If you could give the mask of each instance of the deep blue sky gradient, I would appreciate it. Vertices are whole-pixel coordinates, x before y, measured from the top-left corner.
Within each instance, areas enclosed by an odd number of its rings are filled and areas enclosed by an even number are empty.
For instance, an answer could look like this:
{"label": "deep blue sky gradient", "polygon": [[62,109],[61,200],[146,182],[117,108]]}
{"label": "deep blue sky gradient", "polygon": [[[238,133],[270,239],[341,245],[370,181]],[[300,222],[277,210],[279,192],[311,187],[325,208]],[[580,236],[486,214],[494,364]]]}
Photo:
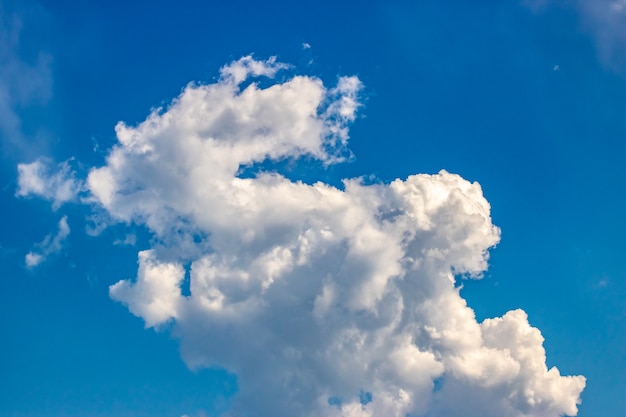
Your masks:
{"label": "deep blue sky gradient", "polygon": [[[36,3],[1,2],[4,15],[18,14],[24,22],[17,56],[31,63],[42,50],[51,57],[52,93],[48,102],[16,106],[27,143],[19,149],[3,142],[0,201],[4,218],[0,234],[0,416],[176,416],[204,411],[210,416],[227,407],[229,398],[236,390],[236,377],[219,370],[188,371],[179,356],[177,344],[166,332],[144,331],[142,321],[108,298],[108,286],[136,273],[136,252],[148,238],[139,230],[135,249],[110,244],[125,234],[114,227],[96,238],[84,234],[86,209],[70,205],[51,212],[49,202],[15,198],[17,165],[45,154],[59,162],[74,156],[78,170],[100,164],[115,139],[113,128],[120,119],[131,124],[142,121],[152,108],[165,105],[189,82],[212,82],[223,64],[252,52],[261,59],[273,55],[295,66],[295,72],[315,75],[332,84],[338,75],[358,75],[365,85],[365,104],[351,131],[352,162],[324,170],[295,165],[285,168],[290,176],[338,183],[341,178],[373,175],[374,181],[388,181],[416,173],[432,173],[445,169],[479,182],[492,206],[493,222],[502,228],[502,242],[492,251],[491,266],[483,281],[465,282],[462,292],[481,320],[521,307],[546,338],[548,365],[557,365],[563,374],[584,374],[588,379],[579,413],[580,417],[626,416],[626,255],[626,144],[626,68],[616,69],[599,58],[597,43],[574,9],[554,7],[535,13],[515,1],[391,1],[299,2],[101,1],[75,2],[55,0]],[[32,271],[24,267],[24,254],[55,228],[60,216],[67,214],[72,231],[66,249]]]}

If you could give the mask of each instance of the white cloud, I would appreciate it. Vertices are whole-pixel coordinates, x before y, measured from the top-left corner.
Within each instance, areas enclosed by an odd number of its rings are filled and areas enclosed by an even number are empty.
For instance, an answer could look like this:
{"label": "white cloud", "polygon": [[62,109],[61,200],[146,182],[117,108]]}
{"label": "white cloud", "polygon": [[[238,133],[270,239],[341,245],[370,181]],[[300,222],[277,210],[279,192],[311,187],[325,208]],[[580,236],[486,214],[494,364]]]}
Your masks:
{"label": "white cloud", "polygon": [[18,188],[15,195],[22,197],[37,196],[52,201],[55,209],[65,203],[76,199],[83,186],[81,181],[77,180],[67,161],[59,164],[53,168],[51,161],[47,159],[38,159],[30,164],[18,164]]}
{"label": "white cloud", "polygon": [[30,252],[25,256],[25,263],[28,268],[34,268],[46,260],[48,256],[58,253],[63,249],[63,245],[69,234],[70,230],[67,220],[67,216],[63,216],[58,223],[58,230],[56,234],[50,234],[46,236],[42,242],[36,245],[37,249]]}
{"label": "white cloud", "polygon": [[137,239],[136,235],[132,233],[129,233],[125,235],[124,239],[116,239],[113,243],[114,245],[129,246],[133,246],[137,243]]}
{"label": "white cloud", "polygon": [[223,83],[234,85],[238,85],[245,80],[252,76],[257,77],[261,76],[272,77],[280,70],[287,69],[288,65],[276,61],[276,57],[272,57],[265,61],[260,61],[256,60],[250,55],[248,55],[223,67],[220,69],[221,79]]}
{"label": "white cloud", "polygon": [[168,263],[160,263],[152,251],[141,251],[139,255],[139,270],[136,282],[132,285],[127,281],[121,281],[110,287],[110,295],[115,299],[126,303],[133,314],[144,318],[147,327],[151,327],[173,318],[177,317],[178,305],[180,298],[180,285],[184,275],[184,269],[179,265]]}
{"label": "white cloud", "polygon": [[[145,320],[147,328],[167,325],[181,344],[182,357],[191,368],[218,366],[237,373],[240,391],[230,415],[345,417],[426,415],[433,416],[555,416],[575,413],[585,377],[562,377],[556,368],[547,369],[540,331],[531,327],[521,309],[479,324],[455,285],[455,278],[480,278],[487,267],[488,250],[499,242],[500,230],[491,223],[489,203],[484,199],[480,185],[444,171],[434,175],[419,174],[385,184],[366,185],[361,179],[345,179],[341,189],[323,183],[305,184],[268,171],[249,178],[238,177],[242,168],[263,162],[308,157],[330,164],[341,161],[348,138],[348,125],[355,119],[361,82],[355,77],[340,78],[336,87],[326,88],[319,79],[300,75],[261,89],[255,82],[243,88],[249,76],[270,76],[287,67],[273,60],[259,61],[246,57],[222,68],[222,78],[212,85],[189,85],[168,109],[153,112],[138,126],[117,125],[118,144],[111,149],[104,166],[91,170],[86,183],[94,203],[114,221],[144,226],[153,234],[153,248],[140,252],[137,278],[112,285],[109,294]],[[181,293],[187,262],[191,265],[189,272],[190,296]]]}
{"label": "white cloud", "polygon": [[28,268],[32,268],[38,265],[42,262],[43,262],[44,258],[41,254],[33,252],[29,252],[25,257],[25,263]]}

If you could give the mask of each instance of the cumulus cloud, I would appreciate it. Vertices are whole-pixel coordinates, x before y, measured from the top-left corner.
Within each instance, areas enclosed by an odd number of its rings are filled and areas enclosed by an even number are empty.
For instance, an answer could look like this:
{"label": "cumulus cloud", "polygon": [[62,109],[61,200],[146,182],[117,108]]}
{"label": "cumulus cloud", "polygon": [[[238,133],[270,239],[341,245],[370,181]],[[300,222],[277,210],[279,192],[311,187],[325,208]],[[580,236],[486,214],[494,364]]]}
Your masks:
{"label": "cumulus cloud", "polygon": [[49,159],[41,158],[29,164],[18,164],[18,188],[16,192],[16,196],[23,197],[36,196],[53,202],[53,207],[56,209],[65,203],[76,199],[83,186],[82,182],[75,178],[75,174],[71,168],[68,161],[63,162],[55,166],[52,163]]}
{"label": "cumulus cloud", "polygon": [[[271,77],[287,67],[273,59],[262,61],[246,57],[224,67],[216,84],[188,86],[168,108],[157,110],[135,127],[120,123],[116,127],[118,142],[109,152],[105,165],[91,170],[85,183],[94,204],[114,221],[147,228],[153,237],[151,247],[138,253],[138,273],[134,280],[122,280],[110,287],[110,296],[145,321],[146,327],[166,326],[180,342],[182,357],[190,368],[223,367],[237,374],[240,389],[229,415],[339,417],[472,416],[503,417],[575,415],[585,380],[583,376],[561,376],[557,368],[547,369],[542,335],[519,309],[479,324],[454,283],[460,279],[480,279],[488,264],[488,252],[500,239],[500,230],[492,224],[489,205],[479,186],[445,170],[433,175],[419,174],[385,184],[367,184],[361,179],[345,179],[340,189],[321,182],[310,184],[291,180],[276,172],[259,170],[253,176],[240,175],[244,167],[264,167],[285,159],[338,163],[345,158],[349,124],[355,120],[361,84],[357,77],[340,77],[335,87],[326,87],[317,77],[297,76],[261,88],[255,77]],[[189,295],[180,290],[188,273]]]}
{"label": "cumulus cloud", "polygon": [[35,250],[29,252],[25,257],[25,263],[28,268],[34,268],[46,260],[48,256],[60,252],[66,239],[70,232],[69,226],[67,222],[67,216],[63,216],[58,223],[58,230],[56,234],[50,234],[46,236],[42,242],[37,245]]}

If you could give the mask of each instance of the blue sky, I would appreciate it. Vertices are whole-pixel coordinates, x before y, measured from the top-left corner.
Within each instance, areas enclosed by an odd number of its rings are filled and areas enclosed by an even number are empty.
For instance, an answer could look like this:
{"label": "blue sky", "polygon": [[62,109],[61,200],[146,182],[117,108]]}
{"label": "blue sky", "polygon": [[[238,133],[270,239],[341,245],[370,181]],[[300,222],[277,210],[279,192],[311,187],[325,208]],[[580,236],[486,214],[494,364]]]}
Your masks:
{"label": "blue sky", "polygon": [[[579,417],[625,416],[626,322],[625,248],[626,134],[626,3],[617,0],[461,2],[453,1],[332,2],[184,2],[0,2],[0,123],[3,227],[0,236],[0,324],[0,416],[275,416],[295,410],[304,416],[455,415],[560,415],[578,398],[575,387],[539,384],[545,376],[511,352],[536,340],[530,330],[505,342],[482,322],[522,308],[529,320],[511,315],[500,326],[535,326],[543,335],[547,367],[557,366],[561,375],[586,377]],[[234,145],[221,157],[221,145],[200,156],[185,138],[203,134],[202,121],[224,107],[233,112],[213,134]],[[260,310],[233,310],[234,319],[198,307],[202,293],[224,295],[223,312],[231,300],[262,300]],[[398,325],[383,344],[377,319],[384,320],[400,298],[419,332]],[[337,339],[352,328],[367,342],[347,361]],[[461,279],[448,288],[437,278],[450,269],[480,275],[487,249],[490,255],[483,279]],[[220,182],[220,163],[249,168],[249,181]],[[411,186],[425,194],[423,214],[433,226],[408,215]],[[239,93],[253,81],[259,86],[249,94],[265,115],[246,124],[249,108]],[[161,129],[171,115],[173,127],[155,135],[137,125],[159,106],[153,123]],[[532,406],[529,397],[513,400],[512,391],[530,389],[554,392]],[[417,224],[405,226],[415,241],[403,247],[395,233],[405,215]],[[121,143],[118,121],[147,141]],[[431,213],[428,202],[453,189],[466,190],[443,203]],[[306,118],[291,111],[309,100],[318,104]],[[303,238],[315,249],[304,261],[285,261],[304,251]],[[384,387],[405,388],[411,400],[405,404]],[[505,359],[490,366],[480,355],[494,350]],[[414,357],[422,358],[408,377],[399,371]],[[449,254],[440,266],[429,245]],[[157,164],[138,151],[143,145],[153,149]],[[372,396],[371,404],[358,404],[359,390]],[[343,186],[342,179],[361,177],[361,185]],[[308,321],[300,327],[284,319],[291,315]],[[466,187],[475,180],[483,188],[480,196]],[[250,78],[237,83],[234,70],[246,71]],[[192,96],[203,87],[226,92]],[[197,111],[200,122],[178,122]],[[352,229],[345,224],[361,215],[364,220]],[[147,250],[143,265],[138,272],[138,252]],[[119,148],[119,168],[108,157]],[[319,214],[301,214],[300,202]],[[527,348],[541,357],[540,341]],[[305,334],[318,334],[319,340],[305,343]],[[342,148],[339,154],[326,151],[330,143]],[[414,345],[399,344],[410,332]],[[221,206],[232,198],[243,206]],[[463,250],[452,250],[465,234]],[[386,278],[384,290],[371,283]],[[260,171],[281,173],[280,177],[263,176]],[[175,298],[168,285],[183,289]],[[249,139],[261,152],[246,149]],[[326,361],[314,362],[332,350]],[[391,365],[380,358],[398,358]]]}

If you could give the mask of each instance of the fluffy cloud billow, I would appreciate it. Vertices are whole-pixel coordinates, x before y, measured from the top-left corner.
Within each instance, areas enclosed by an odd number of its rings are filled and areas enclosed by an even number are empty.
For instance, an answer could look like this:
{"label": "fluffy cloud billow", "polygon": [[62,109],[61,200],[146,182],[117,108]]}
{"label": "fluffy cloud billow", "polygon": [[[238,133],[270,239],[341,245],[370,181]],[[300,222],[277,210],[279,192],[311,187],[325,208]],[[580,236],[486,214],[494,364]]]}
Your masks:
{"label": "fluffy cloud billow", "polygon": [[[288,67],[272,59],[265,61],[245,57],[222,68],[220,80],[210,85],[189,85],[169,107],[152,112],[145,121],[134,127],[121,123],[116,128],[118,143],[110,151],[104,166],[92,169],[82,186],[91,196],[83,201],[107,212],[110,221],[145,226],[153,236],[153,246],[139,252],[137,278],[120,281],[110,288],[111,297],[127,306],[131,313],[144,319],[147,327],[167,326],[179,341],[183,358],[190,368],[223,367],[238,375],[239,391],[229,416],[283,417],[534,416],[575,415],[585,380],[583,376],[561,376],[556,366],[548,370],[540,331],[532,327],[522,309],[479,323],[461,295],[455,279],[480,279],[488,264],[488,250],[498,243],[501,232],[491,222],[490,207],[479,186],[445,170],[433,175],[419,174],[385,184],[368,185],[359,179],[345,179],[340,189],[321,182],[306,184],[271,171],[242,176],[243,168],[289,159],[317,160],[325,164],[340,163],[347,151],[348,127],[356,118],[361,84],[357,77],[340,77],[336,86],[326,87],[317,77],[299,76],[261,87],[256,77],[270,78]],[[185,265],[189,265],[189,295],[182,295]]]}

